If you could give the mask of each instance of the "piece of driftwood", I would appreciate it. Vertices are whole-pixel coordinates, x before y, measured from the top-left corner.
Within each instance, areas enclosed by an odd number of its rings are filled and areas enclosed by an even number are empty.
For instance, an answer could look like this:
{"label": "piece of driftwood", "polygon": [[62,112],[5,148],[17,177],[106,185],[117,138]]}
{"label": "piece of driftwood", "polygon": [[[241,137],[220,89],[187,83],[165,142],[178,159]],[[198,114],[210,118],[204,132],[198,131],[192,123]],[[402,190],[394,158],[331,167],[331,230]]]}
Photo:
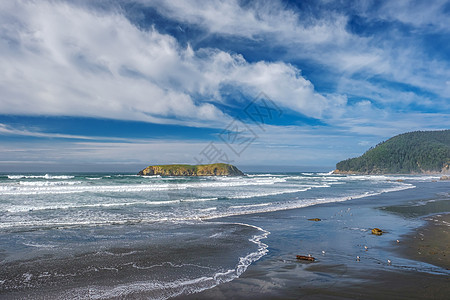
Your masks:
{"label": "piece of driftwood", "polygon": [[313,261],[315,261],[315,258],[311,256],[296,255],[296,258],[300,260]]}

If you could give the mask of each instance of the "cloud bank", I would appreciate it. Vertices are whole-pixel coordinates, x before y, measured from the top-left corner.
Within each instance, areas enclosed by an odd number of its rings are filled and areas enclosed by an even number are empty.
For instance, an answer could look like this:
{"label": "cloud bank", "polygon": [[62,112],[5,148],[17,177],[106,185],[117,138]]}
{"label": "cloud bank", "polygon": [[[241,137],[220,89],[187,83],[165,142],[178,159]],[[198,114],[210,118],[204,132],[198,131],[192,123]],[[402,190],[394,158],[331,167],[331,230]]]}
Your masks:
{"label": "cloud bank", "polygon": [[226,52],[212,48],[194,50],[189,46],[182,48],[174,37],[160,33],[154,28],[147,30],[137,29],[122,13],[96,10],[57,1],[28,1],[12,2],[1,2],[0,65],[3,71],[0,75],[1,100],[0,112],[8,114],[53,115],[83,116],[145,121],[159,123],[176,123],[195,126],[220,126],[231,119],[214,105],[223,101],[219,90],[225,86],[230,86],[251,97],[263,90],[283,106],[312,117],[320,117],[330,106],[330,101],[324,96],[316,92],[312,83],[301,76],[300,70],[290,64],[282,62],[247,62],[242,55]]}

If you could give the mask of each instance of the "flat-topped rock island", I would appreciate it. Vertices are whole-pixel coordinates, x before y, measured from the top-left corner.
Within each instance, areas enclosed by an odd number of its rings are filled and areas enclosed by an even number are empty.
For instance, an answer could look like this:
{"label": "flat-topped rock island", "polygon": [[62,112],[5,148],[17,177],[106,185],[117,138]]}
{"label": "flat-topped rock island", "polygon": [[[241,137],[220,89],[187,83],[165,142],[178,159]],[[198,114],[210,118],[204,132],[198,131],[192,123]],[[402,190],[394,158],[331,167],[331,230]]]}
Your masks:
{"label": "flat-topped rock island", "polygon": [[234,166],[230,164],[220,163],[215,163],[216,164],[194,165],[179,164],[169,165],[159,165],[149,166],[138,173],[138,175],[147,176],[152,176],[156,175],[165,176],[243,176],[244,173]]}

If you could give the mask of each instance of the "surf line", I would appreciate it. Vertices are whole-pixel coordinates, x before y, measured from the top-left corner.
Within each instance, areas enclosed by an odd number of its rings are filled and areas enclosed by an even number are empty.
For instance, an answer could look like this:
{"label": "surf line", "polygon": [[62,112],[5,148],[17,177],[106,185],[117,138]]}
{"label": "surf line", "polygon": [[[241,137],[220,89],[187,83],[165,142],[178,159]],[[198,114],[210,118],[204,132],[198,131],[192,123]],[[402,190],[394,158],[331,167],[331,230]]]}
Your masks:
{"label": "surf line", "polygon": [[250,227],[258,230],[261,233],[254,235],[248,240],[258,246],[258,250],[240,258],[235,268],[231,269],[208,276],[204,276],[188,280],[179,280],[167,283],[155,282],[139,282],[132,284],[120,285],[113,288],[107,287],[97,287],[93,289],[80,288],[66,292],[65,296],[74,292],[79,295],[85,295],[87,292],[92,299],[102,299],[116,297],[119,295],[128,295],[132,293],[155,291],[160,291],[162,295],[149,296],[149,299],[167,299],[185,294],[185,295],[197,293],[207,290],[224,283],[229,282],[237,278],[244,273],[250,264],[268,253],[268,245],[260,241],[266,238],[271,233],[257,226],[243,223],[215,222],[210,222],[214,224],[235,225]]}
{"label": "surf line", "polygon": [[256,252],[252,252],[245,256],[239,258],[239,262],[235,268],[235,272],[236,278],[243,274],[251,263],[257,261],[264,256],[269,252],[268,245],[262,242],[261,240],[266,239],[271,233],[264,229],[255,225],[237,222],[232,223],[224,222],[220,222],[220,224],[227,224],[244,226],[256,229],[262,233],[254,235],[248,240],[257,245],[258,248]]}

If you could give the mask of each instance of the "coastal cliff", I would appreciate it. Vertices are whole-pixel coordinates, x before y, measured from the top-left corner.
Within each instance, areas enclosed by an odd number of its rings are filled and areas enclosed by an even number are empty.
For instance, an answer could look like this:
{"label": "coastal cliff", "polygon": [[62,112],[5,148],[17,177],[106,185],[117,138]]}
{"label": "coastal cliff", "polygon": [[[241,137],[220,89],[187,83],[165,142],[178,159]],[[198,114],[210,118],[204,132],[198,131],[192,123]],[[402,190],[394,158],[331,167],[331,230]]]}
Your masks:
{"label": "coastal cliff", "polygon": [[438,173],[443,174],[448,174],[450,170],[450,130],[444,130],[440,131],[419,131],[406,133],[395,136],[386,141],[379,144],[375,147],[370,149],[361,156],[354,158],[344,160],[336,164],[336,169],[333,174],[434,174]]}
{"label": "coastal cliff", "polygon": [[229,164],[221,163],[214,163],[216,164],[194,165],[161,165],[149,166],[138,173],[138,175],[149,176],[153,175],[170,176],[243,176],[244,173],[234,166]]}

